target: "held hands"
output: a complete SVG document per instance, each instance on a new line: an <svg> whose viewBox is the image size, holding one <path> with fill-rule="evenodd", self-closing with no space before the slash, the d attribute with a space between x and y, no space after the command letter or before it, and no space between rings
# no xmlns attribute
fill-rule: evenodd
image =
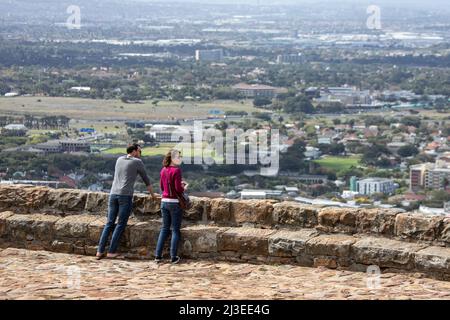
<svg viewBox="0 0 450 320"><path fill-rule="evenodd" d="M189 185L188 183L183 180L182 183L184 190L188 190L187 189Z"/></svg>

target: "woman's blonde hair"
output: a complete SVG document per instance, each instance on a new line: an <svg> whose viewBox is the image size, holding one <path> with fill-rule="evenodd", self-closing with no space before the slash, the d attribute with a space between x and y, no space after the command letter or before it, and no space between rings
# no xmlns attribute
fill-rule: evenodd
<svg viewBox="0 0 450 320"><path fill-rule="evenodd" d="M181 153L180 151L176 149L173 149L168 152L167 153L164 158L162 163L164 167L168 167L171 165L172 161L172 159L176 157L177 155L181 155Z"/></svg>

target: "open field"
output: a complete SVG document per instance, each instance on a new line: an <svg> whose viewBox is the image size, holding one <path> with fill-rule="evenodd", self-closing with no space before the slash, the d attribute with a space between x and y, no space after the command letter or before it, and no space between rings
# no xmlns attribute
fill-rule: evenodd
<svg viewBox="0 0 450 320"><path fill-rule="evenodd" d="M313 161L325 168L330 169L336 172L341 171L339 170L347 169L353 166L358 166L360 161L360 156L354 156L350 157L327 157L319 160Z"/></svg>
<svg viewBox="0 0 450 320"><path fill-rule="evenodd" d="M146 157L153 156L163 156L169 151L177 145L174 143L163 143L156 147L147 147L143 148L142 156ZM184 159L189 158L195 156L202 157L200 156L208 157L209 153L200 148L196 149L195 150L194 146L180 144L178 146L182 154ZM116 147L102 151L103 153L108 154L113 154L117 155L124 154L125 148L120 147ZM221 157L215 157L213 152L213 158L218 160ZM203 145L204 149L206 146L206 142Z"/></svg>
<svg viewBox="0 0 450 320"><path fill-rule="evenodd" d="M245 111L249 113L259 110L254 108L251 101L240 102L225 100L206 102L188 102L160 101L156 107L152 105L152 101L145 101L141 103L126 104L119 100L101 100L77 98L57 97L15 97L13 98L0 98L0 114L18 115L31 114L38 116L51 116L64 115L73 119L96 120L132 120L175 119L191 119L208 116L211 109L225 111Z"/></svg>
<svg viewBox="0 0 450 320"><path fill-rule="evenodd" d="M163 156L175 145L171 144L162 144L158 147L147 147L143 148L142 156L159 156L159 155ZM103 151L103 153L108 154L117 154L115 155L125 154L125 148L117 147L118 148L113 148Z"/></svg>

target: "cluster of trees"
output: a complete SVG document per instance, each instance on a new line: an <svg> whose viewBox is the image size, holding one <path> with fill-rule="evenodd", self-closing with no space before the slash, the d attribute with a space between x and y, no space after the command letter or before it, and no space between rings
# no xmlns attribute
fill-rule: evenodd
<svg viewBox="0 0 450 320"><path fill-rule="evenodd" d="M0 127L3 127L9 124L13 124L20 123L24 125L29 129L33 129L40 130L42 129L47 130L57 130L68 129L69 127L70 118L63 116L48 116L38 117L31 115L25 115L24 117L8 116L0 116Z"/></svg>

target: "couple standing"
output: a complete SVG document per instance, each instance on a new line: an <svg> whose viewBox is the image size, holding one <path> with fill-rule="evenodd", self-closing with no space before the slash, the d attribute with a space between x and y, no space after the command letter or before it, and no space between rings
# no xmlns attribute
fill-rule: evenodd
<svg viewBox="0 0 450 320"><path fill-rule="evenodd" d="M134 190L134 186L137 176L140 175L152 197L153 201L158 200L153 191L152 187L141 158L142 151L140 145L134 144L127 148L127 155L121 157L116 161L114 179L109 198L108 213L107 221L100 238L96 258L101 259L105 257L112 258L119 256L117 249L122 235L127 223L132 210L132 202ZM161 262L164 244L172 229L172 235L170 248L171 262L176 264L181 260L177 253L183 211L180 206L177 196L183 193L188 186L182 179L181 169L179 167L182 161L181 154L178 150L172 150L166 154L163 163L163 167L160 174L160 186L162 194L161 209L163 221L158 240L155 255L155 262ZM112 237L108 252L109 253L105 253L106 243L112 231ZM118 222L116 226L116 219Z"/></svg>

